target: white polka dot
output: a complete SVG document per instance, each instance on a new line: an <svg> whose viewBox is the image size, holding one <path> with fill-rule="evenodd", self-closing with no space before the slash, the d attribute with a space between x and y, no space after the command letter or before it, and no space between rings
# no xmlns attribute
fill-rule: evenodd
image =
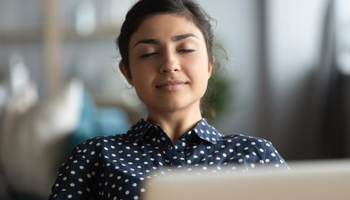
<svg viewBox="0 0 350 200"><path fill-rule="evenodd" d="M70 193L67 197L70 199L71 197L72 199L72 195Z"/></svg>
<svg viewBox="0 0 350 200"><path fill-rule="evenodd" d="M126 190L125 194L127 195L131 192L129 190Z"/></svg>

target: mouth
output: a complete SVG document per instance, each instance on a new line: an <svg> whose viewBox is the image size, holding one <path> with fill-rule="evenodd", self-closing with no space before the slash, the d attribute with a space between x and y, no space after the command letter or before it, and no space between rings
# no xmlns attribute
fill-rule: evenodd
<svg viewBox="0 0 350 200"><path fill-rule="evenodd" d="M171 80L163 82L156 86L156 88L167 91L173 91L178 90L185 86L185 85L189 83L184 81L178 80Z"/></svg>

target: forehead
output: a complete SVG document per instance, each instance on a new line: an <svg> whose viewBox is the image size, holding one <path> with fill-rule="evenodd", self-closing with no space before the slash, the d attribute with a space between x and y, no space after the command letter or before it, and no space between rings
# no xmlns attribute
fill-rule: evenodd
<svg viewBox="0 0 350 200"><path fill-rule="evenodd" d="M171 37L182 34L189 33L193 34L201 40L205 41L201 32L192 21L190 21L184 17L174 15L170 14L161 14L159 15L151 16L144 20L136 32L132 36L130 40L129 46L131 46L139 40L144 39L157 39L163 41L169 40Z"/></svg>

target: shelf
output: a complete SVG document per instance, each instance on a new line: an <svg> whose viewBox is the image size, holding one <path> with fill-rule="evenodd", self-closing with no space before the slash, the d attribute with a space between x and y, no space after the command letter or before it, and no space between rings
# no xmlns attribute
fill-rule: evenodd
<svg viewBox="0 0 350 200"><path fill-rule="evenodd" d="M6 30L0 30L0 42L43 42L43 28L38 26L31 26L29 27L23 27L13 28ZM67 41L74 40L83 40L106 39L112 39L110 38L116 39L119 34L120 30L120 26L113 26L99 25L91 35L87 36L82 36L78 34L75 30L73 26L68 26L64 28L62 36L62 41L69 40Z"/></svg>
<svg viewBox="0 0 350 200"><path fill-rule="evenodd" d="M77 33L74 27L75 26L69 26L65 28L63 36L63 40L84 40L103 39L109 39L111 38L116 39L120 32L120 26L112 26L100 25L96 27L94 32L90 35L86 36L82 36Z"/></svg>
<svg viewBox="0 0 350 200"><path fill-rule="evenodd" d="M0 32L0 42L17 42L32 41L34 42L39 41L43 41L43 34L42 27L38 26L29 26L27 27L22 27L6 29L2 28L2 29Z"/></svg>

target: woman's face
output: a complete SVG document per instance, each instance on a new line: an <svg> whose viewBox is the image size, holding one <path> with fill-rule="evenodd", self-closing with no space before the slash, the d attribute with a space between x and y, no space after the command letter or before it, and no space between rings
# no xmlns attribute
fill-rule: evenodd
<svg viewBox="0 0 350 200"><path fill-rule="evenodd" d="M190 108L199 109L200 100L206 91L208 80L211 74L212 64L209 64L205 41L201 31L191 22L184 18L168 14L162 14L153 16L145 20L138 29L132 36L129 43L129 65L131 77L126 76L127 80L135 89L140 99L147 107L149 112L156 111L177 111L183 109ZM124 75L128 75L122 65L120 67Z"/></svg>

